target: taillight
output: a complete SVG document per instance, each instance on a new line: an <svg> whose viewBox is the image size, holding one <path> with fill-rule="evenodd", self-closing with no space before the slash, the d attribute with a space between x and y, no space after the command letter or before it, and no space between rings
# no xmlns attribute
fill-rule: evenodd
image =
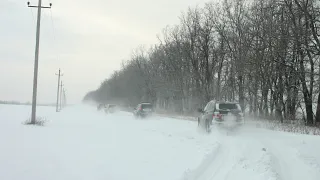
<svg viewBox="0 0 320 180"><path fill-rule="evenodd" d="M220 114L213 114L213 118L216 118L221 119L222 117L222 115Z"/></svg>

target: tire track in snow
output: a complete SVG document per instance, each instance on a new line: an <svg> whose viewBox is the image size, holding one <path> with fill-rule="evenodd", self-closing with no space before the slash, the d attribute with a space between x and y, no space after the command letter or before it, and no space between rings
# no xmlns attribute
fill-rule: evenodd
<svg viewBox="0 0 320 180"><path fill-rule="evenodd" d="M315 171L314 169L309 166L305 164L305 162L297 156L297 154L294 149L290 148L290 147L279 144L275 140L271 140L263 139L262 141L266 146L270 153L272 157L274 168L277 172L281 180L299 180L304 179L307 177L311 180L315 180L319 179L320 175L319 171Z"/></svg>
<svg viewBox="0 0 320 180"><path fill-rule="evenodd" d="M220 142L216 148L206 157L200 166L185 176L184 180L224 180L245 179L268 180L278 179L274 170L271 164L271 159L269 154L263 150L264 145L260 143L258 139L242 136L239 133L233 132L225 134L225 132L219 132L223 134L214 133L215 136L221 136L217 138Z"/></svg>
<svg viewBox="0 0 320 180"><path fill-rule="evenodd" d="M236 158L233 156L238 155L237 150L232 147L232 142L229 137L225 137L220 140L222 141L218 143L216 148L209 154L205 157L204 161L194 170L187 174L183 179L186 180L202 180L225 179L227 178L237 162L236 163Z"/></svg>
<svg viewBox="0 0 320 180"><path fill-rule="evenodd" d="M186 177L182 178L185 180L205 180L209 178L207 177L211 177L222 167L221 164L223 164L223 160L221 155L223 155L226 153L221 153L224 149L222 144L220 143L218 143L216 148L209 154L205 157L204 161L194 170L187 174Z"/></svg>
<svg viewBox="0 0 320 180"><path fill-rule="evenodd" d="M305 162L303 158L299 156L298 146L292 146L292 140L295 140L294 137L300 137L298 136L293 136L289 133L283 133L275 132L267 130L258 130L254 128L250 128L240 133L239 138L246 139L251 141L260 143L266 150L266 155L268 155L270 160L270 165L275 175L275 179L284 180L299 180L303 179L314 180L318 180L320 176L320 172L316 168Z"/></svg>

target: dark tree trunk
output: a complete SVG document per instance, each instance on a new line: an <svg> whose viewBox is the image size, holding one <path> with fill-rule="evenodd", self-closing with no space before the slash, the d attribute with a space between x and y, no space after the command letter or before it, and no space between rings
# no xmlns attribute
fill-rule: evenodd
<svg viewBox="0 0 320 180"><path fill-rule="evenodd" d="M275 115L277 120L280 120L281 123L283 123L283 117L282 112L281 108L282 110L281 105L279 101L276 103L276 110Z"/></svg>
<svg viewBox="0 0 320 180"><path fill-rule="evenodd" d="M263 113L265 118L268 118L268 114L269 116L268 111L269 113L268 108L268 89L266 88L265 87L262 94L263 98Z"/></svg>
<svg viewBox="0 0 320 180"><path fill-rule="evenodd" d="M274 97L273 99L274 95L274 91L272 89L271 91L270 106L270 115L272 119L274 115Z"/></svg>
<svg viewBox="0 0 320 180"><path fill-rule="evenodd" d="M245 98L244 95L243 80L243 76L241 75L237 78L239 78L239 102L242 109L244 110L245 106L244 105L245 101L244 103Z"/></svg>
<svg viewBox="0 0 320 180"><path fill-rule="evenodd" d="M253 111L253 96L250 92L249 99L249 107L250 105L249 110L249 114L252 115Z"/></svg>
<svg viewBox="0 0 320 180"><path fill-rule="evenodd" d="M216 96L217 100L221 100L221 92L220 94L221 90L221 74L223 65L222 60L219 64L218 75L217 83L216 92Z"/></svg>
<svg viewBox="0 0 320 180"><path fill-rule="evenodd" d="M319 126L320 126L320 93L319 91L317 102L316 118L315 122L316 120L316 125Z"/></svg>
<svg viewBox="0 0 320 180"><path fill-rule="evenodd" d="M306 125L311 126L313 125L313 117L312 102L312 98L309 92L307 87L305 75L305 71L303 61L303 55L301 55L300 66L301 75L300 76L303 90L303 94L305 103L306 113L307 118L306 121Z"/></svg>

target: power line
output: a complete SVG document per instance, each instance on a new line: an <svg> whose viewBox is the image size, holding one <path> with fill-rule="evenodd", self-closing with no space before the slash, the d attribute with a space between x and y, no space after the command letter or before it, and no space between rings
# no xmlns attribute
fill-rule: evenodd
<svg viewBox="0 0 320 180"><path fill-rule="evenodd" d="M55 28L53 18L52 11L50 8L50 15L51 19L50 17L52 26L53 31L52 29L53 33L54 41L56 39L55 30Z"/></svg>
<svg viewBox="0 0 320 180"><path fill-rule="evenodd" d="M35 23L35 19L32 9L30 7L30 10L32 17L34 23Z"/></svg>
<svg viewBox="0 0 320 180"><path fill-rule="evenodd" d="M50 9L50 14L51 24L53 37L54 45L54 52L55 50L54 54L55 54L57 59L55 60L60 60L60 56L58 52L57 45L57 39L55 26L54 22L53 17L52 9Z"/></svg>
<svg viewBox="0 0 320 180"><path fill-rule="evenodd" d="M50 16L52 29L53 37L54 45L54 49L56 56L57 60L61 59L60 58L60 56L58 52L56 44L57 44L56 32L53 18L52 10L50 8Z"/></svg>
<svg viewBox="0 0 320 180"><path fill-rule="evenodd" d="M59 78L58 76L58 83L57 94L56 111L57 112L63 108L65 103L65 89L61 87L63 86L62 81L60 86L60 77L64 75L62 73ZM57 42L57 36L55 26L53 15L52 9L50 9L50 15L52 31L53 35L53 39L55 43L54 48L54 49L56 56L57 60L61 59L60 58L57 48L56 44ZM50 0L46 0L50 3L53 2ZM59 98L60 100L60 109L59 106ZM59 72L60 74L60 70L59 68Z"/></svg>

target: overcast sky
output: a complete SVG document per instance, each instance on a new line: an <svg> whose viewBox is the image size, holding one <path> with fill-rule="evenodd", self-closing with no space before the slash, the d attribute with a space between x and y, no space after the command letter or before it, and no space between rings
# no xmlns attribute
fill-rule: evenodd
<svg viewBox="0 0 320 180"><path fill-rule="evenodd" d="M108 77L113 71L119 69L122 61L128 59L132 51L140 45L149 45L157 43L156 35L160 33L167 25L173 25L178 23L180 14L190 6L202 5L210 0L42 0L44 6L53 3L52 10L43 9L41 29L38 92L38 102L43 103L55 102L56 97L57 79L55 75L60 67L64 75L62 79L65 86L69 103L79 103L87 91L96 89L104 79ZM31 101L34 59L36 15L36 9L27 8L26 0L0 0L0 88L0 100L15 100L24 102ZM33 6L37 4L37 0L29 0Z"/></svg>

